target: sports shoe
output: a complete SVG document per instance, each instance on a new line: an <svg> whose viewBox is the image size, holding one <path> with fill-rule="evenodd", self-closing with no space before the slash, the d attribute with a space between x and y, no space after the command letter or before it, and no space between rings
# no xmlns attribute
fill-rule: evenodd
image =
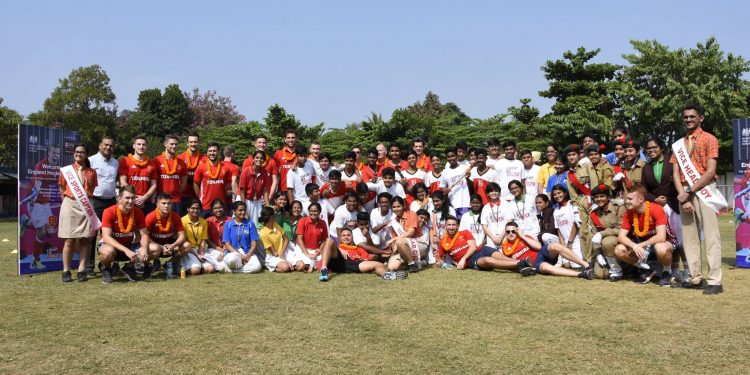
<svg viewBox="0 0 750 375"><path fill-rule="evenodd" d="M594 273L593 269L589 267L585 268L578 274L579 279L580 278L582 278L588 280L593 280L595 276Z"/></svg>
<svg viewBox="0 0 750 375"><path fill-rule="evenodd" d="M320 269L319 281L324 282L329 281L329 273L327 267L324 267Z"/></svg>
<svg viewBox="0 0 750 375"><path fill-rule="evenodd" d="M719 294L723 292L723 286L721 285L707 285L704 290L702 294L708 295L712 295Z"/></svg>
<svg viewBox="0 0 750 375"><path fill-rule="evenodd" d="M534 275L538 272L537 269L536 269L532 267L525 267L519 271L522 277L526 277Z"/></svg>
<svg viewBox="0 0 750 375"><path fill-rule="evenodd" d="M148 264L146 264L143 266L143 270L142 279L145 280L151 277L151 276L153 272L153 266Z"/></svg>
<svg viewBox="0 0 750 375"><path fill-rule="evenodd" d="M407 278L408 276L408 272L404 271L388 271L390 272L385 272L382 277L385 280L390 281L399 280L403 280Z"/></svg>
<svg viewBox="0 0 750 375"><path fill-rule="evenodd" d="M95 271L93 267L86 267L85 271L87 275L88 278L91 278L95 276Z"/></svg>
<svg viewBox="0 0 750 375"><path fill-rule="evenodd" d="M415 273L420 271L420 268L418 263L414 263L408 266L408 271L412 273Z"/></svg>
<svg viewBox="0 0 750 375"><path fill-rule="evenodd" d="M27 224L28 223L30 219L29 216L28 216L24 214L24 215L21 216L20 221L20 235L21 237L24 235Z"/></svg>
<svg viewBox="0 0 750 375"><path fill-rule="evenodd" d="M656 275L656 271L649 269L642 269L639 278L636 282L640 284L646 284L650 282Z"/></svg>
<svg viewBox="0 0 750 375"><path fill-rule="evenodd" d="M160 261L157 257L157 259L153 261L152 266L152 273L158 272L158 271L162 270L162 266Z"/></svg>
<svg viewBox="0 0 750 375"><path fill-rule="evenodd" d="M112 269L110 268L103 268L102 270L101 268L102 278L102 282L105 284L110 284L112 281Z"/></svg>
<svg viewBox="0 0 750 375"><path fill-rule="evenodd" d="M30 266L31 269L40 270L46 269L46 266L39 260L33 260Z"/></svg>
<svg viewBox="0 0 750 375"><path fill-rule="evenodd" d="M623 275L619 275L611 274L608 279L611 282L618 282L622 280L623 279Z"/></svg>
<svg viewBox="0 0 750 375"><path fill-rule="evenodd" d="M81 271L77 272L77 281L80 282L86 282L88 279L88 273L85 271Z"/></svg>
<svg viewBox="0 0 750 375"><path fill-rule="evenodd" d="M125 274L126 278L131 282L134 282L138 280L136 271L132 265L128 264L122 268L122 270Z"/></svg>
<svg viewBox="0 0 750 375"><path fill-rule="evenodd" d="M111 270L112 276L116 276L120 274L121 270L119 264L119 262L113 262L111 268Z"/></svg>
<svg viewBox="0 0 750 375"><path fill-rule="evenodd" d="M524 258L524 259L518 262L517 262L516 266L520 273L521 269L522 270L526 268L530 268L531 266L530 262L528 258Z"/></svg>
<svg viewBox="0 0 750 375"><path fill-rule="evenodd" d="M72 276L71 271L67 270L69 271L63 271L62 274L62 282L71 282L72 280Z"/></svg>
<svg viewBox="0 0 750 375"><path fill-rule="evenodd" d="M671 281L672 277L670 273L664 271L661 276L660 283L659 281L659 286L664 287L671 287Z"/></svg>

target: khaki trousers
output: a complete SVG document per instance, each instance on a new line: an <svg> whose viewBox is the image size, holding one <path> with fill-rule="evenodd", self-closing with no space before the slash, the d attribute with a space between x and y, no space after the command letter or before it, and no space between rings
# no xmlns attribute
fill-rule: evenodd
<svg viewBox="0 0 750 375"><path fill-rule="evenodd" d="M695 208L695 212L686 214L680 206L680 214L682 225L683 245L690 270L690 282L694 284L699 283L702 278L702 271L700 238L701 228L703 230L708 270L707 285L721 285L722 277L722 268L721 243L718 220L717 214L708 206L701 201L697 196L693 195L689 200Z"/></svg>

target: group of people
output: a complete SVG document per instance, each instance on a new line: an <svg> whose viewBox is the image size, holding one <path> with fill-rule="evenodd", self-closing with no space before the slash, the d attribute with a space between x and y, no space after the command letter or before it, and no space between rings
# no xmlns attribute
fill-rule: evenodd
<svg viewBox="0 0 750 375"><path fill-rule="evenodd" d="M702 130L703 110L699 105L687 105L682 114L687 135L669 148L658 136L641 143L623 127L614 128L611 142L603 142L596 134L586 134L579 144L547 146L543 154L517 148L514 141L487 140L486 147L470 147L464 142L427 154L425 141L418 139L406 147L395 143L371 148L353 147L339 164L316 143L303 147L292 130L286 133L282 148L270 154L265 135L256 135L254 152L236 165L233 148L209 142L203 150L197 133L186 136L187 149L178 155L179 137L165 136L162 155L149 159L145 137L133 139L133 153L117 161L113 155L115 138L103 137L96 154L88 158L85 145L75 146L73 166L58 181L63 196L59 236L65 239L63 281L71 281L70 260L74 251L81 253L77 278L83 282L92 274L98 248L98 264L104 284L120 273L132 281L148 278L162 268L168 276L221 272L319 272L319 281L327 281L335 273L374 273L384 280L400 280L427 267L510 271L526 276L537 274L593 279L597 276L613 281L634 277L638 282L704 290L705 294L722 293L721 254L717 214L723 208L715 186L718 140ZM703 279L700 243L705 241L708 275ZM93 240L101 219L101 242Z"/></svg>

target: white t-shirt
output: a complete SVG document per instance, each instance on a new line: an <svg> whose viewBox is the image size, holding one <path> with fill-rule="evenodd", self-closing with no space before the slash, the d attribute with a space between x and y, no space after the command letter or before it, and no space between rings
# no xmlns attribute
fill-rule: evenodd
<svg viewBox="0 0 750 375"><path fill-rule="evenodd" d="M381 211L378 207L370 212L370 227L374 228L380 225L391 222L393 218L393 213L389 210L386 215L381 215ZM373 235L379 237L380 244L384 244L390 239L390 235L388 232L388 226L384 226L378 233L373 233Z"/></svg>
<svg viewBox="0 0 750 375"><path fill-rule="evenodd" d="M555 228L558 229L564 241L566 242L570 241L570 235L572 232L574 225L580 225L580 219L577 207L569 202L564 206L556 206L553 214L555 223ZM573 242L579 242L579 236L577 235Z"/></svg>
<svg viewBox="0 0 750 375"><path fill-rule="evenodd" d="M502 237L506 224L510 219L509 213L506 207L508 206L507 202L499 201L503 203L497 205L490 203L487 204L482 208L481 219L482 224L487 226L488 231L495 237ZM491 238L487 238L486 246L497 248L494 242Z"/></svg>
<svg viewBox="0 0 750 375"><path fill-rule="evenodd" d="M487 155L486 161L485 163L487 166L494 167L495 171L496 170L498 169L498 165L500 162L500 161L504 160L504 155L500 155L497 159L491 159L489 155Z"/></svg>
<svg viewBox="0 0 750 375"><path fill-rule="evenodd" d="M375 182L368 182L367 185L370 191L374 191L377 195L383 192L387 192L394 196L398 196L404 198L406 197L403 187L399 183L394 181L390 188L385 186L382 180Z"/></svg>
<svg viewBox="0 0 750 375"><path fill-rule="evenodd" d="M538 177L541 167L535 164L529 169L524 169L522 177L524 182L527 195L534 196L538 195Z"/></svg>
<svg viewBox="0 0 750 375"><path fill-rule="evenodd" d="M428 189L428 193L430 193L431 187L434 183L440 189L442 189L448 186L448 185L443 177L442 173L440 177L435 177L433 173L434 172L430 172L425 174L424 179L424 183L427 187Z"/></svg>
<svg viewBox="0 0 750 375"><path fill-rule="evenodd" d="M401 171L403 178L407 180L406 189L411 194L411 189L416 183L423 182L426 174L423 170L418 169L413 173L411 173L406 170Z"/></svg>
<svg viewBox="0 0 750 375"><path fill-rule="evenodd" d="M356 171L350 175L348 175L346 171L342 168L341 171L341 175L342 175L341 179L343 182L352 181L356 181L358 180Z"/></svg>
<svg viewBox="0 0 750 375"><path fill-rule="evenodd" d="M483 245L486 235L483 228L481 224L481 213L475 214L471 210L462 215L459 226L459 231L468 230L472 233L472 235L476 242L477 247L479 248Z"/></svg>
<svg viewBox="0 0 750 375"><path fill-rule="evenodd" d="M309 198L305 191L305 187L308 183L312 183L316 177L313 164L308 161L303 168L296 167L289 170L286 181L287 189L294 189L294 199L304 203L305 202L309 202Z"/></svg>
<svg viewBox="0 0 750 375"><path fill-rule="evenodd" d="M352 233L353 239L353 244L358 245L365 243L367 243L367 239L364 235L359 227L355 228ZM372 242L374 246L379 247L380 245L380 239L378 235L373 234L371 230L368 233Z"/></svg>
<svg viewBox="0 0 750 375"><path fill-rule="evenodd" d="M327 199L320 199L316 202L320 204L321 208L320 218L328 224L328 219L329 215L333 215L335 212L335 210ZM305 202L302 202L303 210L302 216L309 216L309 212L308 210L311 203L309 200Z"/></svg>
<svg viewBox="0 0 750 375"><path fill-rule="evenodd" d="M434 206L431 198L427 198L427 203L424 207L420 207L420 202L419 202L415 199L410 205L410 210L416 213L418 210L423 208L429 212L431 212L434 210Z"/></svg>
<svg viewBox="0 0 750 375"><path fill-rule="evenodd" d="M338 234L337 229L347 227L353 230L357 228L357 216L358 212L361 212L361 208L359 208L353 212L351 212L347 209L346 205L342 205L335 210L334 217L329 227L329 232L330 236L338 238Z"/></svg>
<svg viewBox="0 0 750 375"><path fill-rule="evenodd" d="M449 166L442 172L442 177L445 182L446 187L456 184L449 193L447 198L450 200L452 207L457 208L466 208L470 207L470 197L468 185L465 179L466 175L467 166L461 166L460 164L454 169Z"/></svg>
<svg viewBox="0 0 750 375"><path fill-rule="evenodd" d="M478 185L477 180L482 180L484 181L480 186L479 190L483 190L486 189L487 185L492 182L497 182L498 177L496 169L489 168L482 174L479 173L477 167L473 167L471 171L469 178L472 182L475 190L475 194L487 194L484 192L480 193L478 190ZM504 193L507 189L507 187L501 187L501 193Z"/></svg>
<svg viewBox="0 0 750 375"><path fill-rule="evenodd" d="M516 180L521 181L522 179L524 169L523 163L519 160L511 160L506 158L499 161L495 166L497 174L496 181L501 187L501 199L505 200L512 199L508 186L511 181Z"/></svg>
<svg viewBox="0 0 750 375"><path fill-rule="evenodd" d="M525 195L523 200L516 202L514 199L509 202L503 202L509 209L509 211L512 216L512 220L518 224L525 235L528 235L536 238L540 231L539 222L537 216L538 212L532 195Z"/></svg>

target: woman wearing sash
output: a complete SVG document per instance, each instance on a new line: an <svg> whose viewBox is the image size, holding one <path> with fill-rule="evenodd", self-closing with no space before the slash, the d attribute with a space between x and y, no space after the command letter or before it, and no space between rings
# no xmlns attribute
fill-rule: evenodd
<svg viewBox="0 0 750 375"><path fill-rule="evenodd" d="M70 184L74 184L85 191L85 195L80 199L88 201L97 185L97 178L96 171L91 168L87 156L87 149L85 145L79 144L74 147L74 162L71 166L74 172L67 177L73 179L69 185L64 173L60 173L58 182L63 193L63 199L59 214L59 226L58 237L65 240L63 251L63 265L62 282L72 282L70 267L72 260L73 252L79 252L79 261L77 279L80 283L88 280L85 270L88 258L89 244L90 237L96 233L98 226L90 220L75 197L73 192L77 190L74 186L72 190ZM89 204L93 210L93 205Z"/></svg>
<svg viewBox="0 0 750 375"><path fill-rule="evenodd" d="M416 213L407 209L403 198L397 196L392 199L391 208L393 214L393 218L388 229L391 233L391 237L387 242L385 246L393 248L393 254L388 262L388 270L393 271L399 270L405 263L408 267L409 272L418 272L420 269L420 261L423 256L426 260L427 252L427 247L415 240L422 235L422 229L419 225L419 221Z"/></svg>

